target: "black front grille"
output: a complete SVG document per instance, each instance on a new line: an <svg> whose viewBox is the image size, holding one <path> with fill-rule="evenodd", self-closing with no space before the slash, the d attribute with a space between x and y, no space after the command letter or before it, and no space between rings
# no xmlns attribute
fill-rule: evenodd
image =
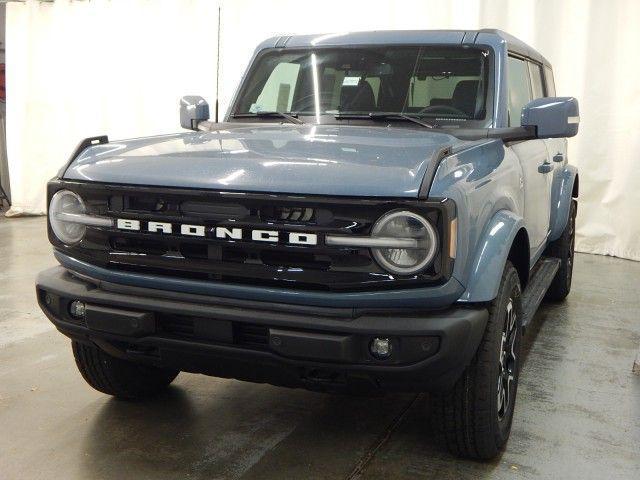
<svg viewBox="0 0 640 480"><path fill-rule="evenodd" d="M351 291L403 287L420 284L438 284L447 280L453 264L446 251L448 244L448 223L455 213L452 201L435 201L344 197L340 198L262 194L140 187L63 181L49 182L49 197L59 189L66 188L77 192L84 198L88 213L141 222L141 231L114 228L89 227L84 240L75 247L65 247L50 233L51 242L70 256L107 268L196 279L319 290ZM427 217L440 231L440 253L429 269L417 275L405 277L393 276L379 267L367 248L325 246L324 237L329 234L350 235L368 235L374 222L385 213L395 209L409 209ZM215 238L215 227L240 228L244 233L259 229L278 232L279 240L273 243L253 241L245 236L241 239ZM288 235L295 232L317 235L317 245L295 245L286 241ZM180 234L180 225L204 226L206 237ZM172 225L172 233L148 232L149 221Z"/></svg>

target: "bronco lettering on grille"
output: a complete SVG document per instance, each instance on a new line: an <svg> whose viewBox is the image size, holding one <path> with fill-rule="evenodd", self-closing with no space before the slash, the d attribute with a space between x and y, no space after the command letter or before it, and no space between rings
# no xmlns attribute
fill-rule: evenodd
<svg viewBox="0 0 640 480"><path fill-rule="evenodd" d="M317 234L304 232L288 232L259 229L248 230L236 227L225 227L221 226L207 227L203 225L181 224L174 224L166 222L149 221L145 223L134 219L123 219L117 218L116 227L121 230L138 231L143 231L151 233L168 234L177 233L184 236L203 237L211 237L223 240L249 240L261 242L278 243L281 239L292 245L304 245L313 246L318 244Z"/></svg>

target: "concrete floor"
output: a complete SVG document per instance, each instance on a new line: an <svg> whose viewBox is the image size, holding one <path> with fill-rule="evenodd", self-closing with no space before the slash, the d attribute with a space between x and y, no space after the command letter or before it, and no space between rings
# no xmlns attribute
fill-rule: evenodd
<svg viewBox="0 0 640 480"><path fill-rule="evenodd" d="M35 304L33 282L37 271L54 263L46 237L44 218L1 219L0 227L0 479L87 479L106 478L129 479L225 478L260 479L341 479L580 478L640 478L640 377L630 373L640 340L640 263L598 256L576 255L573 292L565 303L541 308L524 342L526 354L511 438L502 457L489 463L464 462L449 455L428 423L429 400L427 395L393 395L372 399L325 395L181 373L169 392L152 401L129 403L115 400L89 389L75 369L68 340L53 330Z"/></svg>

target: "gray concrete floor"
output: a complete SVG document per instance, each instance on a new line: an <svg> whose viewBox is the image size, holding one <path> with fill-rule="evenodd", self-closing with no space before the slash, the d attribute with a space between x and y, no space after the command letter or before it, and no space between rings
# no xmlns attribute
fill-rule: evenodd
<svg viewBox="0 0 640 480"><path fill-rule="evenodd" d="M0 479L147 479L217 478L268 479L340 479L581 478L640 478L640 377L630 373L640 340L640 263L592 255L577 255L573 291L565 303L541 308L525 341L526 352L512 433L505 454L491 463L460 461L448 454L428 423L429 400L427 395L391 395L375 399L325 395L182 373L167 393L152 401L129 403L115 400L89 389L75 369L68 340L53 330L36 305L33 284L37 270L55 264L46 237L44 218L0 219Z"/></svg>

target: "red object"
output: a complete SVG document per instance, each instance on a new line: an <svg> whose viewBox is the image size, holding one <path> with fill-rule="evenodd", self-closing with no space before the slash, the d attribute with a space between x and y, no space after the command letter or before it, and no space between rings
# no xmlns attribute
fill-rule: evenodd
<svg viewBox="0 0 640 480"><path fill-rule="evenodd" d="M5 77L5 64L3 63L1 64L0 65L0 101L2 102L6 102L6 98Z"/></svg>

